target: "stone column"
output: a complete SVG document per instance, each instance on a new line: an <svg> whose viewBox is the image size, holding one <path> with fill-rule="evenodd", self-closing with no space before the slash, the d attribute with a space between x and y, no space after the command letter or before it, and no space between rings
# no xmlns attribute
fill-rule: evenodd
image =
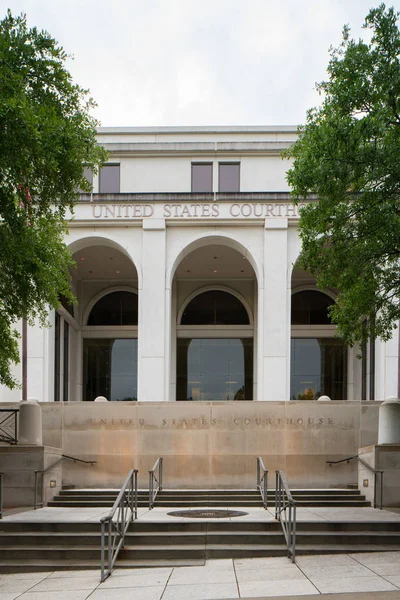
<svg viewBox="0 0 400 600"><path fill-rule="evenodd" d="M287 246L288 220L284 218L271 218L265 220L264 254L263 332L263 387L262 400L277 401L288 400L287 381L287 363L288 341L290 334L287 330L287 253Z"/></svg>
<svg viewBox="0 0 400 600"><path fill-rule="evenodd" d="M166 228L164 219L143 220L142 265L142 288L139 292L138 347L138 401L163 401L165 397L165 311L165 292Z"/></svg>

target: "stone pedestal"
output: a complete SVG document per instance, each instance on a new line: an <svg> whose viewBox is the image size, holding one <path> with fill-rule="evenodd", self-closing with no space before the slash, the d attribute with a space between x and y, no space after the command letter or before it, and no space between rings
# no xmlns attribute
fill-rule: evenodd
<svg viewBox="0 0 400 600"><path fill-rule="evenodd" d="M42 446L42 414L40 405L34 401L25 401L20 403L19 412L19 428L18 439L19 443L38 446Z"/></svg>
<svg viewBox="0 0 400 600"><path fill-rule="evenodd" d="M0 469L4 474L4 508L19 507L30 507L34 505L35 470L39 471L47 468L61 458L62 449L43 446L17 444L16 446L0 446ZM44 505L61 490L62 482L62 462L44 474ZM42 502L42 474L38 475L38 502ZM50 481L56 481L55 487L50 487Z"/></svg>
<svg viewBox="0 0 400 600"><path fill-rule="evenodd" d="M381 405L379 411L379 421L378 440L378 444L400 444L400 402L398 398L392 397L384 401Z"/></svg>
<svg viewBox="0 0 400 600"><path fill-rule="evenodd" d="M373 468L376 470L383 470L383 506L388 507L400 507L400 444L384 444L364 447L359 449L359 456ZM359 488L369 501L373 504L374 492L374 474L359 462L358 479ZM377 503L379 506L380 496L380 474L377 474Z"/></svg>

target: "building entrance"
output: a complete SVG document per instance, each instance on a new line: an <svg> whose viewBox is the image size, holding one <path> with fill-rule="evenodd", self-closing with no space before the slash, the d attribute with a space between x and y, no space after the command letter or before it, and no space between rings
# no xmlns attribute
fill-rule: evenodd
<svg viewBox="0 0 400 600"><path fill-rule="evenodd" d="M250 400L254 399L254 327L253 316L257 293L257 286L254 271L246 258L234 249L214 245L198 249L187 256L177 270L174 286L177 302L176 349L176 400L203 401ZM190 292L185 299L184 292Z"/></svg>

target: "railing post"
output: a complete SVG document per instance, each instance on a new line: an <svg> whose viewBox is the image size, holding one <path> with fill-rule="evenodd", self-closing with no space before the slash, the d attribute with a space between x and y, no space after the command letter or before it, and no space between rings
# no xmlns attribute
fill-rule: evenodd
<svg viewBox="0 0 400 600"><path fill-rule="evenodd" d="M103 582L105 578L104 576L105 566L105 523L103 519L101 521L101 582Z"/></svg>
<svg viewBox="0 0 400 600"><path fill-rule="evenodd" d="M39 471L35 470L35 475L34 492L34 510L38 509L37 508L37 484L38 472Z"/></svg>
<svg viewBox="0 0 400 600"><path fill-rule="evenodd" d="M260 478L260 462L258 457L257 460L257 489L259 488L261 479Z"/></svg>
<svg viewBox="0 0 400 600"><path fill-rule="evenodd" d="M162 491L163 483L163 459L161 456L159 464L159 491Z"/></svg>
<svg viewBox="0 0 400 600"><path fill-rule="evenodd" d="M150 511L152 509L153 495L153 486L152 471L149 471L149 507Z"/></svg>
<svg viewBox="0 0 400 600"><path fill-rule="evenodd" d="M278 520L278 511L279 493L279 488L278 490L279 482L278 471L276 471L276 475L275 494L275 519Z"/></svg>
<svg viewBox="0 0 400 600"><path fill-rule="evenodd" d="M138 498L137 489L138 471L136 470L134 470L134 515L136 520L137 518L137 512Z"/></svg>
<svg viewBox="0 0 400 600"><path fill-rule="evenodd" d="M268 471L265 471L264 476L264 508L267 509L268 503Z"/></svg>
<svg viewBox="0 0 400 600"><path fill-rule="evenodd" d="M376 472L374 472L374 497L373 501L374 509L376 508L376 498L377 494L376 477Z"/></svg>
<svg viewBox="0 0 400 600"><path fill-rule="evenodd" d="M296 537L297 533L296 526L297 528L296 510L296 506L294 506L293 509L293 545L292 558L292 562L295 562L296 544Z"/></svg>
<svg viewBox="0 0 400 600"><path fill-rule="evenodd" d="M0 472L0 519L2 519L3 509L3 476L4 476L3 472Z"/></svg>
<svg viewBox="0 0 400 600"><path fill-rule="evenodd" d="M112 519L109 519L108 522L108 569L110 575L112 568L112 550L111 535Z"/></svg>
<svg viewBox="0 0 400 600"><path fill-rule="evenodd" d="M383 504L383 477L384 473L382 470L380 473L380 510L382 510Z"/></svg>

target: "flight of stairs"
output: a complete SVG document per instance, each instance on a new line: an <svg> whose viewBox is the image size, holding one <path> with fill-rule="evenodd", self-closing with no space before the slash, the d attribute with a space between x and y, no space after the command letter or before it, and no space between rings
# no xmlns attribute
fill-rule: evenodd
<svg viewBox="0 0 400 600"><path fill-rule="evenodd" d="M117 567L179 566L203 564L207 558L243 558L277 556L287 556L287 551L280 523L273 520L251 520L251 510L246 519L234 518L230 520L206 519L201 521L163 520L150 521L138 519L129 528L124 547L119 554ZM100 568L100 524L95 522L62 522L57 522L34 522L0 521L0 572ZM400 521L383 522L373 521L336 522L322 521L297 521L297 555L305 554L342 553L400 550ZM168 509L197 509L202 507L239 508L262 507L259 492L247 490L177 491L167 490L157 495L156 506ZM364 507L369 505L357 490L295 490L293 494L300 507ZM65 490L51 502L53 506L75 507L88 506L111 507L118 490ZM140 493L141 506L147 507L147 492ZM273 512L274 491L270 491L269 508Z"/></svg>
<svg viewBox="0 0 400 600"><path fill-rule="evenodd" d="M251 507L262 507L262 502L260 494L257 490L164 490L157 495L154 506L156 508L181 508L185 507L194 508L208 507L212 506L216 508ZM352 506L362 507L371 506L360 493L359 490L343 489L309 490L299 489L291 492L299 507L348 507ZM119 491L115 490L63 490L47 505L54 507L112 507ZM138 491L138 507L148 507L148 491ZM275 490L270 490L268 496L268 502L271 507L275 500Z"/></svg>
<svg viewBox="0 0 400 600"><path fill-rule="evenodd" d="M287 552L280 524L275 521L215 521L194 522L136 521L129 528L124 547L120 552L116 566L123 568L165 566L183 566L204 564L205 559L286 556ZM100 568L100 523L89 522L39 523L22 523L2 521L0 525L0 572L11 572L44 570L87 569ZM335 553L347 553L400 550L400 522L297 522L297 555Z"/></svg>

